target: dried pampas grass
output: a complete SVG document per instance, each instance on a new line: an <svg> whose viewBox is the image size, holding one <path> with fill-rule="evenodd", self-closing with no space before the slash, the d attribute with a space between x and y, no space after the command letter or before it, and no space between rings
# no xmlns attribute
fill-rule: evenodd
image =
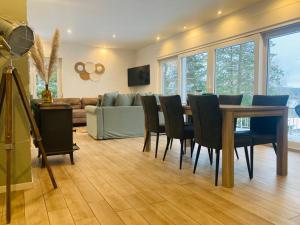
<svg viewBox="0 0 300 225"><path fill-rule="evenodd" d="M43 44L41 39L38 34L35 37L35 44L32 48L30 52L35 65L40 75L42 80L44 80L46 84L48 84L55 65L57 61L58 57L59 40L60 38L59 31L57 28L52 39L52 45L50 57L48 67L48 69L46 69L44 51Z"/></svg>
<svg viewBox="0 0 300 225"><path fill-rule="evenodd" d="M49 61L48 70L48 83L50 79L51 74L52 76L53 69L57 61L58 55L59 42L60 36L59 31L57 28L56 30L53 37L52 41L52 45L50 57Z"/></svg>

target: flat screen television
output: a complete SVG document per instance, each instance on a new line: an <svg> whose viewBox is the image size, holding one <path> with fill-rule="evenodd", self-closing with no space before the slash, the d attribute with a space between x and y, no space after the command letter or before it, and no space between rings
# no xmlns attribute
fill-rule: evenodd
<svg viewBox="0 0 300 225"><path fill-rule="evenodd" d="M128 85L129 87L134 86L149 85L150 83L150 65L145 65L145 66L130 68L128 70Z"/></svg>

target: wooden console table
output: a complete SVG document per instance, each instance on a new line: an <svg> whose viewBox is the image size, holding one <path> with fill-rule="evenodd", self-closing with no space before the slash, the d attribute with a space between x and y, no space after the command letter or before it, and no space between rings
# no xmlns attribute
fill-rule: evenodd
<svg viewBox="0 0 300 225"><path fill-rule="evenodd" d="M33 106L34 116L40 131L45 150L47 156L69 154L71 162L74 165L73 152L79 148L73 145L73 133L72 112L72 108L70 105L63 103L34 103Z"/></svg>

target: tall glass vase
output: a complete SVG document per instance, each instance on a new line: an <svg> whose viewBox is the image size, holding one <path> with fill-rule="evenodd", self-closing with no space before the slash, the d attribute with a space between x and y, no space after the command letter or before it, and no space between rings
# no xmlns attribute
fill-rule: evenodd
<svg viewBox="0 0 300 225"><path fill-rule="evenodd" d="M42 91L42 99L43 103L52 103L52 94L50 90L49 89L48 84L45 85L45 90Z"/></svg>

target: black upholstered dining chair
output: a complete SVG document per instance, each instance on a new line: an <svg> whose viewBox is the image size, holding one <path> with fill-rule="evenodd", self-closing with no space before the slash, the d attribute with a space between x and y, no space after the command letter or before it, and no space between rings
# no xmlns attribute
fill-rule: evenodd
<svg viewBox="0 0 300 225"><path fill-rule="evenodd" d="M165 126L159 122L159 111L156 98L154 95L150 95L152 96L141 96L141 99L144 111L146 127L147 131L146 132L146 136L144 144L143 151L144 153L146 146L146 144L152 132L157 134L156 135L156 141L155 158L157 158L158 145L159 141L159 136L161 133L165 133Z"/></svg>
<svg viewBox="0 0 300 225"><path fill-rule="evenodd" d="M165 127L167 138L167 143L163 159L164 161L168 150L171 139L179 139L180 141L181 146L180 153L180 170L182 167L182 159L184 152L184 142L188 139L192 140L194 138L194 134L193 127L184 123L184 113L180 96L179 95L176 95L172 96L161 96L159 97L160 101L165 120ZM193 146L191 146L191 151L193 148Z"/></svg>
<svg viewBox="0 0 300 225"><path fill-rule="evenodd" d="M219 104L224 105L241 105L242 99L243 99L243 95L219 95ZM237 149L238 148L235 148L235 152L237 159L239 159L239 155ZM236 129L237 120L235 117L234 124L234 128Z"/></svg>
<svg viewBox="0 0 300 225"><path fill-rule="evenodd" d="M268 144L272 144L275 152L277 155L277 127L278 117L254 117L250 119L250 130L243 133L251 135L252 139L253 145L250 151L251 173L251 178L253 178L254 151L254 147L253 146L258 145ZM287 95L268 96L262 95L254 95L253 98L252 105L259 106L286 106L289 96Z"/></svg>
<svg viewBox="0 0 300 225"><path fill-rule="evenodd" d="M189 99L193 116L194 131L195 141L199 145L196 156L194 167L194 174L196 170L200 152L202 146L211 149L215 149L216 153L216 160L215 183L216 187L218 183L219 164L220 158L220 152L222 148L222 114L220 109L218 97L216 95L204 96L189 95ZM246 146L251 146L252 144L250 136L238 133L235 133L234 140L234 147L245 147L247 165L249 176L250 178L250 172L251 172L249 163L248 150Z"/></svg>
<svg viewBox="0 0 300 225"><path fill-rule="evenodd" d="M295 107L295 111L299 118L300 116L300 105L298 105Z"/></svg>

